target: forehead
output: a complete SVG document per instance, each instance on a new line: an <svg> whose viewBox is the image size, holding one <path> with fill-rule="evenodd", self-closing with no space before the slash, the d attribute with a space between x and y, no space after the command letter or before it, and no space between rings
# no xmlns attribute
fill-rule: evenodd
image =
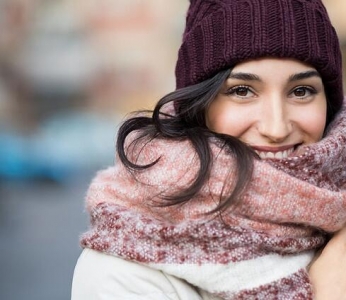
<svg viewBox="0 0 346 300"><path fill-rule="evenodd" d="M295 59L287 58L272 58L266 57L264 58L254 59L245 61L238 64L232 69L232 73L237 72L262 73L266 73L267 69L275 73L292 72L290 73L304 72L309 70L312 71L316 71L316 69L310 65L304 62Z"/></svg>

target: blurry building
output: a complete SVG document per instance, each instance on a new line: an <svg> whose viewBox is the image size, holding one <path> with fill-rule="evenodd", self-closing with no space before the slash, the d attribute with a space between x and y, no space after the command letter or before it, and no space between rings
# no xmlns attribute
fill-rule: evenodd
<svg viewBox="0 0 346 300"><path fill-rule="evenodd" d="M61 174L74 166L79 169L85 167L96 168L101 165L112 163L113 157L116 127L126 113L137 109L150 108L160 97L174 89L174 67L184 25L186 10L190 1L186 0L165 1L161 0L0 0L0 9L0 114L0 166L0 176L12 168L15 160L19 170L24 167L41 165L38 174L49 165L51 170L59 169ZM346 0L324 0L335 25L345 52L346 46Z"/></svg>

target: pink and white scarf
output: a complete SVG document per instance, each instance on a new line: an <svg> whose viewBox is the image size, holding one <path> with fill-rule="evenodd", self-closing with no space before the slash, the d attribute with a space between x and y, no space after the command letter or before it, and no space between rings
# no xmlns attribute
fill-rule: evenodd
<svg viewBox="0 0 346 300"><path fill-rule="evenodd" d="M325 244L327 234L339 230L346 222L346 110L345 106L330 126L325 138L315 144L306 147L304 154L280 160L255 160L253 177L248 188L240 200L240 204L225 211L221 217L205 215L218 204L221 193L228 194L234 184L229 178L236 174L234 157L218 147L217 142L211 141L214 160L210 178L196 196L187 203L181 206L161 207L163 196L171 195L190 185L200 166L194 151L188 141L169 141L158 138L129 145L128 154L131 160L139 164L147 164L160 157L159 163L143 171L130 171L119 161L112 167L98 173L90 186L86 200L87 209L91 216L91 228L81 237L82 246L146 265L182 279L211 295L224 299L313 299L313 293L306 268L314 256L314 251Z"/></svg>

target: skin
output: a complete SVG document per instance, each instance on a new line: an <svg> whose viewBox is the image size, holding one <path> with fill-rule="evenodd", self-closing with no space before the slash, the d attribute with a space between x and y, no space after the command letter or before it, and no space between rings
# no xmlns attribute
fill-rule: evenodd
<svg viewBox="0 0 346 300"><path fill-rule="evenodd" d="M346 298L346 226L342 230L336 233L312 264L309 270L310 279L314 289L315 296L314 300L345 300Z"/></svg>
<svg viewBox="0 0 346 300"><path fill-rule="evenodd" d="M231 135L240 139L251 147L263 158L282 158L290 155L302 146L317 142L322 138L326 122L327 103L322 80L316 69L302 62L292 59L262 58L262 59L246 61L235 66L218 94L207 110L206 115L206 123L209 129L216 132Z"/></svg>
<svg viewBox="0 0 346 300"><path fill-rule="evenodd" d="M278 158L297 154L302 146L317 142L322 138L326 122L327 102L322 79L314 68L301 62L291 59L262 58L241 63L234 68L215 99L210 105L206 113L206 121L208 128L215 132L228 134L236 137L250 146L263 158ZM314 300L346 300L346 237L346 227L333 237L320 254L316 256L309 269L309 273L315 296Z"/></svg>

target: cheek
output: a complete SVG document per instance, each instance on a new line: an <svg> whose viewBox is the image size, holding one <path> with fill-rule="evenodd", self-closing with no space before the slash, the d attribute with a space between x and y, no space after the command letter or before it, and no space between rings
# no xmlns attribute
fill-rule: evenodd
<svg viewBox="0 0 346 300"><path fill-rule="evenodd" d="M315 117L312 115L308 116L310 117L304 119L305 131L307 133L311 140L311 142L318 142L323 136L324 131L325 129L326 121L326 117L323 115L315 115Z"/></svg>
<svg viewBox="0 0 346 300"><path fill-rule="evenodd" d="M304 131L309 143L313 143L317 142L322 139L324 132L326 124L326 110L320 108L314 109L316 108L312 108L307 111L305 111L305 113L302 112L296 116L299 116L299 123L302 131Z"/></svg>
<svg viewBox="0 0 346 300"><path fill-rule="evenodd" d="M211 106L206 116L207 126L209 129L215 132L230 135L236 137L240 137L242 133L246 130L251 122L250 119L249 114L243 113L242 110L236 109L234 107L228 106L223 105L222 107L219 106L215 107Z"/></svg>

